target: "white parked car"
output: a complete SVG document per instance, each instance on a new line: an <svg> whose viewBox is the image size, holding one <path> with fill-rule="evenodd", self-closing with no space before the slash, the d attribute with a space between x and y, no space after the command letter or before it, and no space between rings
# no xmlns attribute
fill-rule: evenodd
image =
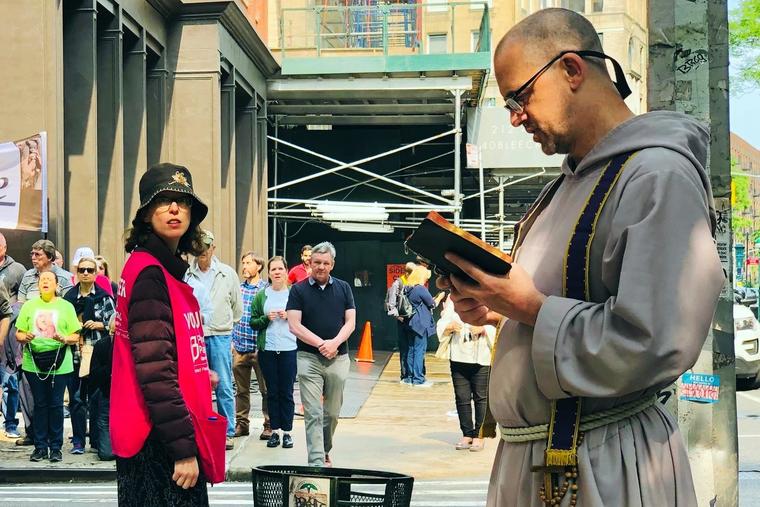
<svg viewBox="0 0 760 507"><path fill-rule="evenodd" d="M751 389L756 386L760 372L760 324L751 309L742 305L734 304L733 309L735 338L736 376L737 388L746 389Z"/></svg>

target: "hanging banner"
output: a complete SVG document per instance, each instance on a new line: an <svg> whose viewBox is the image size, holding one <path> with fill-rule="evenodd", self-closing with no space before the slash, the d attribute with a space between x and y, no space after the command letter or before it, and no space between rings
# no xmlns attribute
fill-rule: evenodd
<svg viewBox="0 0 760 507"><path fill-rule="evenodd" d="M46 133L42 132L31 137L14 142L0 143L0 229L11 229L47 232L48 228L47 197L47 158Z"/></svg>

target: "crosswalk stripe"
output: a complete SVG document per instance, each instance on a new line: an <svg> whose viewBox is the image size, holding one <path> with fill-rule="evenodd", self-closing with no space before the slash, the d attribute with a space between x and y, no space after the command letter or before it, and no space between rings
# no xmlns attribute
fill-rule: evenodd
<svg viewBox="0 0 760 507"><path fill-rule="evenodd" d="M29 497L25 498L13 498L13 505L21 503L38 503L42 505L49 505L53 499L56 503L73 503L75 502L82 503L82 499L72 498L61 498L39 497ZM106 498L102 499L98 499L86 500L87 503L106 503L113 504L116 500L116 498ZM4 505L1 501L0 505Z"/></svg>
<svg viewBox="0 0 760 507"><path fill-rule="evenodd" d="M485 498L481 501L463 501L459 500L449 501L418 501L412 500L411 507L485 507ZM115 496L114 498L91 499L85 500L74 498L56 498L55 503L90 503L113 504L116 500ZM252 499L229 499L231 498L219 499L209 498L209 505L250 505ZM49 502L53 499L49 497L23 497L14 499L13 504L28 503L44 504ZM4 505L1 501L0 505Z"/></svg>
<svg viewBox="0 0 760 507"><path fill-rule="evenodd" d="M115 484L96 484L88 485L59 483L47 485L28 485L24 484L0 486L0 506L46 504L53 502L57 505L84 504L115 505L117 500L117 488ZM454 480L450 481L438 480L428 480L414 482L411 507L485 507L488 481L482 480ZM228 482L208 488L210 505L218 506L229 505L251 505L252 497L252 485L246 482ZM357 492L374 493L382 493L384 489L383 485L371 484L355 484L352 489ZM13 497L13 503L6 503L1 499Z"/></svg>
<svg viewBox="0 0 760 507"><path fill-rule="evenodd" d="M486 492L482 490L451 490L445 491L425 492L414 490L412 494L416 497L470 495L476 495L481 494L485 496ZM57 490L51 489L46 491L51 495L70 495L93 496L106 495L115 496L117 490L101 491L92 491L80 490L76 491L66 490ZM242 491L209 491L209 496L224 496L247 495L252 495L252 491L240 490ZM25 495L39 495L39 490L33 491L13 490L14 496ZM383 490L376 490L364 488L358 488L353 491L378 494L383 492Z"/></svg>
<svg viewBox="0 0 760 507"><path fill-rule="evenodd" d="M485 498L481 501L452 501L430 502L417 502L413 500L410 505L412 507L485 507Z"/></svg>

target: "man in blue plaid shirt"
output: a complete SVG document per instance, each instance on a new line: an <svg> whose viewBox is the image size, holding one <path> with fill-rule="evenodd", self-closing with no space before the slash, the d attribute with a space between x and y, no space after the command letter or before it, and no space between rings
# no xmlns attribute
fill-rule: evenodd
<svg viewBox="0 0 760 507"><path fill-rule="evenodd" d="M243 316L234 326L232 331L233 351L233 371L236 387L236 420L235 437L249 435L250 389L251 372L253 368L262 398L262 408L264 416L264 428L259 438L263 440L268 440L272 433L269 421L267 406L267 391L263 375L259 366L256 343L258 333L250 327L251 307L253 299L256 293L267 286L266 282L262 280L260 275L265 263L263 258L249 251L241 257L242 273L243 281L241 285Z"/></svg>

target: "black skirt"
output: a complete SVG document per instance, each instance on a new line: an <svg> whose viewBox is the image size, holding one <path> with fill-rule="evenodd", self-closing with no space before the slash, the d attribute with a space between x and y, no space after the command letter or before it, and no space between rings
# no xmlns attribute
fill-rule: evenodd
<svg viewBox="0 0 760 507"><path fill-rule="evenodd" d="M119 507L172 507L176 506L199 507L209 506L206 482L201 475L194 487L186 490L178 486L172 479L174 471L174 461L169 455L165 446L152 433L146 441L142 449L132 458L116 458L118 501Z"/></svg>

